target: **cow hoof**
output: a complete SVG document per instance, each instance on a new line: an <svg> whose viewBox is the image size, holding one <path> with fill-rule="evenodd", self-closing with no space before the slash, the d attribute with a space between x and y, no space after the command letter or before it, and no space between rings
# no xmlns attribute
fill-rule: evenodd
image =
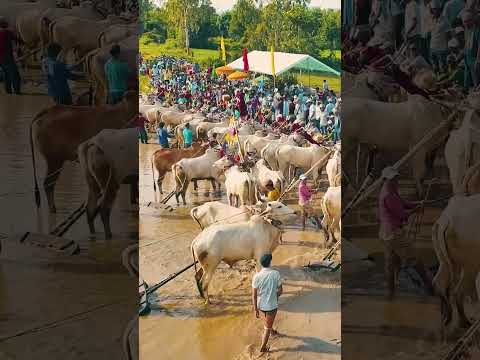
<svg viewBox="0 0 480 360"><path fill-rule="evenodd" d="M111 234L106 234L105 236L105 240L111 240L112 238L112 234L110 233Z"/></svg>
<svg viewBox="0 0 480 360"><path fill-rule="evenodd" d="M56 208L50 208L50 213L52 214L56 214L57 210L56 212Z"/></svg>
<svg viewBox="0 0 480 360"><path fill-rule="evenodd" d="M90 241L91 240L95 240L96 238L95 234L93 233L92 232L89 236Z"/></svg>

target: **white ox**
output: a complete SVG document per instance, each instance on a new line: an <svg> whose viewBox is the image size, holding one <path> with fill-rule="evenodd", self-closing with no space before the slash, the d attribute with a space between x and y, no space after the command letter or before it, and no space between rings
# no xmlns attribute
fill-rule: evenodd
<svg viewBox="0 0 480 360"><path fill-rule="evenodd" d="M448 167L454 194L462 193L466 190L463 183L468 168L480 161L480 114L476 111L469 111L466 114L459 129L451 131L445 147L445 159ZM470 187L477 187L480 185L474 186L470 183Z"/></svg>
<svg viewBox="0 0 480 360"><path fill-rule="evenodd" d="M277 150L283 145L287 145L298 146L302 145L305 140L301 135L297 134L291 134L287 136L283 133L279 139L273 139L262 148L259 154L265 160L267 165L273 170L278 171L279 169L279 165L277 159Z"/></svg>
<svg viewBox="0 0 480 360"><path fill-rule="evenodd" d="M228 158L225 157L218 160L213 164L213 168L215 169L219 179L225 183L226 192L228 201L231 206L239 207L241 205L254 205L257 201L255 179L249 172L241 172L238 166L234 165Z"/></svg>
<svg viewBox="0 0 480 360"><path fill-rule="evenodd" d="M480 231L478 216L480 212L480 194L469 196L458 195L453 196L432 229L432 237L434 249L439 262L439 267L433 281L434 286L441 298L444 331L447 337L456 336L459 329L467 326L470 322L464 307L465 301L468 297L475 302L479 302L475 287L476 278L480 270L480 262L477 257L480 252L480 243L478 235Z"/></svg>
<svg viewBox="0 0 480 360"><path fill-rule="evenodd" d="M275 188L282 192L284 188L285 181L285 177L283 175L280 171L276 171L269 169L266 165L266 161L263 159L261 159L256 162L255 166L252 170L252 173L255 179L260 191L264 192L268 189L266 187L269 182L271 182Z"/></svg>
<svg viewBox="0 0 480 360"><path fill-rule="evenodd" d="M208 137L208 131L216 127L225 127L225 128L229 126L229 122L228 119L227 119L222 122L210 122L204 121L198 124L197 128L196 129L196 134L198 139L202 139Z"/></svg>
<svg viewBox="0 0 480 360"><path fill-rule="evenodd" d="M191 180L210 180L214 191L216 191L216 180L218 177L217 169L212 166L219 158L219 152L209 147L204 154L198 157L182 159L172 166L172 172L175 178L176 184L175 194L177 205L179 202L179 196L182 196L184 205L186 205L185 195Z"/></svg>
<svg viewBox="0 0 480 360"><path fill-rule="evenodd" d="M206 299L206 303L209 304L208 286L218 265L222 261L231 266L238 261L243 260L255 259L259 263L260 259L264 254L271 253L275 250L281 241L282 230L272 224L279 224L278 220L271 219L258 215L253 215L248 221L231 224L223 224L213 225L205 229L192 241L191 248L194 259L194 262L197 258L202 268L195 273L195 277L200 295ZM286 223L295 221L299 218L293 213L287 216L282 216L281 223Z"/></svg>
<svg viewBox="0 0 480 360"><path fill-rule="evenodd" d="M259 214L262 212L261 207L255 206L251 207L243 206L236 208L218 201L214 201L210 202L207 202L190 210L190 215L199 225L202 230L213 224L228 223L235 223L247 221L255 214ZM272 201L267 203L263 213L281 219L281 217L293 214L299 214L280 202L276 201Z"/></svg>
<svg viewBox="0 0 480 360"><path fill-rule="evenodd" d="M139 30L138 24L136 22L131 24L117 24L111 26L100 34L98 38L99 46L100 47L106 46L122 40L131 36L138 36Z"/></svg>
<svg viewBox="0 0 480 360"><path fill-rule="evenodd" d="M337 186L335 187L329 187L322 198L321 203L322 210L324 217L322 221L322 227L324 231L327 245L331 240L339 240L341 236L340 234L341 204L341 186Z"/></svg>
<svg viewBox="0 0 480 360"><path fill-rule="evenodd" d="M326 167L326 171L330 187L334 187L342 185L341 184L341 153L339 148L337 148L334 153L332 157L328 160Z"/></svg>
<svg viewBox="0 0 480 360"><path fill-rule="evenodd" d="M49 38L49 25L55 20L65 16L75 16L81 18L95 20L100 20L104 18L94 7L91 1L86 1L77 6L70 8L59 8L37 9L20 14L17 19L16 26L19 36L28 48L45 48L50 41Z"/></svg>
<svg viewBox="0 0 480 360"><path fill-rule="evenodd" d="M109 218L116 195L122 183L127 182L131 184L131 202L135 203L138 190L138 134L135 128L127 129L104 129L96 135L78 146L77 152L82 171L88 184L88 198L86 207L87 220L91 234L95 233L94 221L98 211L101 216L105 231L105 237L109 240L112 236Z"/></svg>
<svg viewBox="0 0 480 360"><path fill-rule="evenodd" d="M262 149L268 144L278 140L270 132L267 136L263 136L263 133L255 133L255 134L247 136L245 140L245 151L247 152L251 152L255 150L257 154L260 154Z"/></svg>
<svg viewBox="0 0 480 360"><path fill-rule="evenodd" d="M406 152L423 138L426 134L440 123L445 118L440 105L430 102L417 94L409 97L409 101L398 103L387 103L363 99L349 98L342 107L342 117L346 119L355 119L342 124L342 147L343 159L352 159L358 144L376 145L379 151L390 153ZM416 152L411 161L414 178L416 182L418 194L422 194L422 183L427 171L427 165L432 168L435 150L442 144L448 134L448 130L446 129Z"/></svg>
<svg viewBox="0 0 480 360"><path fill-rule="evenodd" d="M194 119L203 119L204 121L205 117L201 114L194 114L186 112L182 112L174 110L168 110L170 111L165 111L161 116L161 121L165 123L166 126L175 126L189 122L193 120Z"/></svg>
<svg viewBox="0 0 480 360"><path fill-rule="evenodd" d="M78 59L82 58L88 53L98 48L99 44L99 36L112 25L126 22L126 20L120 17L112 15L109 15L106 20L94 21L89 19L85 19L73 16L69 16L63 17L54 21L51 26L52 41L56 42L62 47L62 51L59 57L65 59L67 55L71 50L75 50Z"/></svg>
<svg viewBox="0 0 480 360"><path fill-rule="evenodd" d="M316 169L312 173L312 179L316 185L317 181L322 169L328 161L328 159L324 157L329 154L329 149L325 147L313 144L307 148L289 145L284 145L277 148L276 155L279 169L285 177L289 178L290 169L295 170L297 167L306 171L313 167L320 159L324 158L323 162L317 165Z"/></svg>
<svg viewBox="0 0 480 360"><path fill-rule="evenodd" d="M85 58L85 71L88 75L89 79L94 83L94 90L95 104L105 104L107 101L107 94L108 86L105 73L105 63L111 58L110 51L112 46L105 46L89 53ZM129 88L138 88L138 82L136 70L137 65L138 43L138 36L133 36L119 42L121 49L120 56L120 60L127 62L130 70L130 76L128 80L128 84Z"/></svg>
<svg viewBox="0 0 480 360"><path fill-rule="evenodd" d="M0 14L9 24L10 28L15 28L18 17L28 12L35 11L39 11L44 10L50 8L55 8L57 1L55 0L39 0L36 2L25 1L23 2L18 2L2 1L0 4Z"/></svg>

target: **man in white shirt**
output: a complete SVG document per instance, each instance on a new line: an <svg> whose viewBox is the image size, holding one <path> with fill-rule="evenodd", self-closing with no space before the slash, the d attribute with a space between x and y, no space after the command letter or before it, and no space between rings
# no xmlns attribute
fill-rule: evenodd
<svg viewBox="0 0 480 360"><path fill-rule="evenodd" d="M252 277L252 300L255 317L260 318L260 310L264 316L264 330L260 352L263 353L270 351L267 345L271 332L276 333L273 329L273 325L278 309L278 298L283 292L281 276L279 272L270 268L272 258L272 254L266 254L261 257L260 262L262 269Z"/></svg>

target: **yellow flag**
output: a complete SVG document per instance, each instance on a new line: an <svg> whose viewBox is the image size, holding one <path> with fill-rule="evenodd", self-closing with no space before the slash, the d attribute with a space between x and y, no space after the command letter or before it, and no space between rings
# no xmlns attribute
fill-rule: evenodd
<svg viewBox="0 0 480 360"><path fill-rule="evenodd" d="M274 51L274 47L272 44L271 49L271 62L272 74L275 78L276 71L275 73L275 64Z"/></svg>
<svg viewBox="0 0 480 360"><path fill-rule="evenodd" d="M225 45L223 35L221 38L220 47L221 45L222 55L222 60L226 62L226 56Z"/></svg>

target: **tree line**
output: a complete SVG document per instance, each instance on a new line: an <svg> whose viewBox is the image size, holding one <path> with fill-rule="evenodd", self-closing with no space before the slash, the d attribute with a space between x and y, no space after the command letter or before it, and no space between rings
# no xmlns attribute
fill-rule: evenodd
<svg viewBox="0 0 480 360"><path fill-rule="evenodd" d="M278 51L309 54L339 69L341 64L337 52L340 47L341 15L339 10L323 9L309 7L309 0L271 0L264 4L261 0L237 0L231 10L218 14L211 4L210 0L164 0L159 8L150 0L140 0L140 4L143 34L153 41L159 43L169 42L187 51L191 48L218 49L220 36L224 37L229 57L234 58L241 56L241 49L245 47L250 50L269 50L271 45Z"/></svg>

